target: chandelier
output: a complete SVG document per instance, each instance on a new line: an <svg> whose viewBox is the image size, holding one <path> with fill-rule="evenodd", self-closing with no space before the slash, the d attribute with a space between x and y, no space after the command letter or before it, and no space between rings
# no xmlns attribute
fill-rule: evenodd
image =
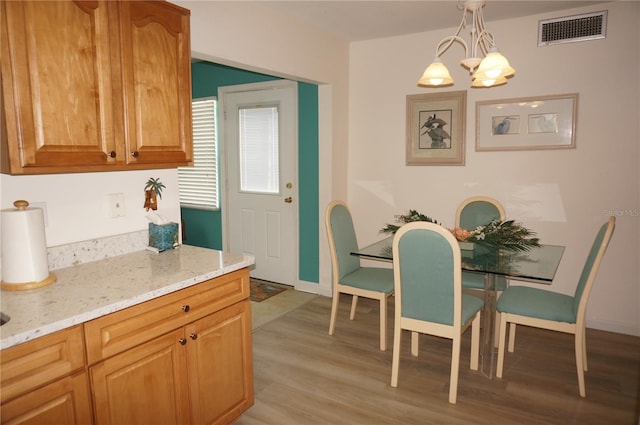
<svg viewBox="0 0 640 425"><path fill-rule="evenodd" d="M515 69L510 66L508 60L497 50L493 34L486 30L482 10L486 1L472 0L467 0L462 7L458 4L458 9L463 10L463 17L455 35L443 38L437 45L435 57L433 63L426 68L423 75L418 82L418 86L437 87L451 86L454 82L448 70L439 58L445 53L454 42L462 44L465 50L465 58L461 60L461 65L469 70L472 77L471 87L490 87L505 84L508 78L515 74ZM468 15L471 15L470 43L471 49L460 35L461 31L468 26L467 19Z"/></svg>

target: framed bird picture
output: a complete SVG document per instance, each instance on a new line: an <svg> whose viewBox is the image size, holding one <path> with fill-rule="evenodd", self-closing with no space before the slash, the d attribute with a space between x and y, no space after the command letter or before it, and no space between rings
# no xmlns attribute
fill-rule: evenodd
<svg viewBox="0 0 640 425"><path fill-rule="evenodd" d="M406 165L465 165L465 131L466 109L466 90L440 93L407 95L406 107L407 120Z"/></svg>
<svg viewBox="0 0 640 425"><path fill-rule="evenodd" d="M476 151L527 150L575 148L575 140L578 93L485 101L476 101Z"/></svg>

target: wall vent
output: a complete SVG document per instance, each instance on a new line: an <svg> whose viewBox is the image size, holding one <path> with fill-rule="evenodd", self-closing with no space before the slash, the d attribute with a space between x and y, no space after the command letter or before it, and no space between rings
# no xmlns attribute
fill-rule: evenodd
<svg viewBox="0 0 640 425"><path fill-rule="evenodd" d="M542 46L598 39L606 38L607 11L597 12L544 20L539 21L538 42L538 46Z"/></svg>

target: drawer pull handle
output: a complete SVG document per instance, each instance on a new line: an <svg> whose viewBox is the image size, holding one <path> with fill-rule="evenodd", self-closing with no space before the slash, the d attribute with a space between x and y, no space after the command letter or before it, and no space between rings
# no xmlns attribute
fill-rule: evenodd
<svg viewBox="0 0 640 425"><path fill-rule="evenodd" d="M131 153L134 158L138 158L139 157L139 153L138 151L134 151Z"/></svg>
<svg viewBox="0 0 640 425"><path fill-rule="evenodd" d="M181 345L185 345L187 342L188 341L184 338L180 338L178 341Z"/></svg>
<svg viewBox="0 0 640 425"><path fill-rule="evenodd" d="M184 305L183 304L182 309L185 313L188 312L189 312L190 308L190 306L188 305Z"/></svg>
<svg viewBox="0 0 640 425"><path fill-rule="evenodd" d="M116 153L115 151L111 151L109 154L110 157L112 158L116 158Z"/></svg>
<svg viewBox="0 0 640 425"><path fill-rule="evenodd" d="M191 332L190 337L192 340L196 340L198 336L196 333L192 333Z"/></svg>

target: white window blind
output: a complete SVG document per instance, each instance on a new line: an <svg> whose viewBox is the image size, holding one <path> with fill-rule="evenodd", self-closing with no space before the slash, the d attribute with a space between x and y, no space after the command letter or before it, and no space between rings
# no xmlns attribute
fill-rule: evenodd
<svg viewBox="0 0 640 425"><path fill-rule="evenodd" d="M275 194L279 193L279 141L278 110L277 106L259 106L239 109L239 131L240 169L241 191L245 192L268 193Z"/></svg>
<svg viewBox="0 0 640 425"><path fill-rule="evenodd" d="M219 209L217 174L217 136L216 113L217 102L216 97L193 100L192 105L194 160L194 165L190 167L178 167L179 189L179 195L181 207L200 209Z"/></svg>

